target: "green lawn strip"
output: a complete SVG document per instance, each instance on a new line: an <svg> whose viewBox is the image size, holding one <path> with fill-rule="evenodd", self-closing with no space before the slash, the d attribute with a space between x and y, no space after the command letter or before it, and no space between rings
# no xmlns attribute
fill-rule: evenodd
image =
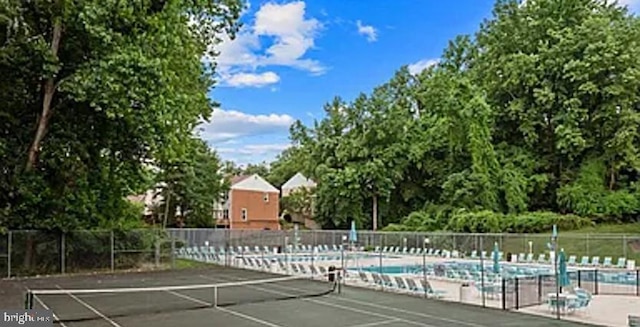
<svg viewBox="0 0 640 327"><path fill-rule="evenodd" d="M636 265L640 265L640 223L620 225L602 225L571 231L559 231L559 237L558 242L559 248L564 249L567 256L576 255L578 263L582 256L600 256L600 264L606 256L612 257L612 264L616 264L619 257L636 260ZM548 252L547 244L550 240L551 232L544 234L518 235L506 235L502 237L501 250L506 253L529 253L529 241L531 241L535 261L540 253ZM491 252L493 244L484 245L485 251Z"/></svg>

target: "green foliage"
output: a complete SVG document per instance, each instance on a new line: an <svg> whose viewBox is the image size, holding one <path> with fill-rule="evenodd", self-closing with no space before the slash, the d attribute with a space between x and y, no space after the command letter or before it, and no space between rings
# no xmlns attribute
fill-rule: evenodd
<svg viewBox="0 0 640 327"><path fill-rule="evenodd" d="M160 161L161 172L157 176L161 191L162 203L153 214L158 217L167 213L167 226L176 226L177 222L176 216L179 214L184 226L195 228L210 228L213 224L212 214L214 201L219 201L222 195L226 193L230 185L219 172L221 167L220 161L216 153L212 151L204 141L192 138L185 147L186 155L179 159L170 158ZM162 225L166 223L158 219L158 223Z"/></svg>
<svg viewBox="0 0 640 327"><path fill-rule="evenodd" d="M404 66L386 83L350 101L337 97L325 106L325 117L308 127L298 122L291 128L291 138L295 146L273 164L283 171L290 162L318 183L316 208L317 220L327 227L348 228L348 222L355 218L363 228L372 228L373 202L377 202L380 217L387 230L433 230L448 228L460 231L538 231L549 227L550 220L571 228L584 226L585 220L626 222L636 220L640 211L640 198L637 185L640 168L640 43L640 19L619 6L593 0L541 0L523 3L517 0L498 0L495 5L492 17L484 22L475 34L458 36L444 50L439 63L413 76Z"/></svg>
<svg viewBox="0 0 640 327"><path fill-rule="evenodd" d="M103 227L126 228L139 225L140 217L124 197L149 188L148 163L170 166L191 154L190 140L198 123L208 120L215 105L206 97L213 84L215 54L210 52L206 66L201 60L202 55L218 43L223 32L234 35L241 6L240 0L150 1L81 0L77 1L4 1L0 9L0 75L0 163L0 225L13 229L29 228L66 230ZM204 206L190 204L190 209L203 212ZM192 192L208 189L193 187ZM192 176L204 176L203 171Z"/></svg>
<svg viewBox="0 0 640 327"><path fill-rule="evenodd" d="M640 198L637 193L633 189L609 190L606 186L605 181L607 173L607 169L603 160L589 160L584 162L579 171L576 178L570 183L558 189L558 200L561 205L570 210L580 215L586 216L595 217L602 221L613 220L621 220L629 216L638 214L640 207Z"/></svg>
<svg viewBox="0 0 640 327"><path fill-rule="evenodd" d="M498 233L502 232L521 233L539 233L551 231L553 225L557 225L560 230L572 230L590 226L592 222L588 219L573 215L562 215L551 212L530 212L517 215L504 214L487 211L472 212L461 210L453 215L448 225L447 229L457 232L474 233Z"/></svg>

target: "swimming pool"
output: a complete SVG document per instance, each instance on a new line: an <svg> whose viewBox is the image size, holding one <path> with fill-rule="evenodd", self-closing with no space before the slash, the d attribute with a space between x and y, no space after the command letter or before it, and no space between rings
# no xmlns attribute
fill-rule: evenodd
<svg viewBox="0 0 640 327"><path fill-rule="evenodd" d="M543 276L554 276L553 268L546 266L530 266L506 264L502 263L500 272L496 274L493 270L493 263L484 264L484 270L479 263L451 261L450 262L434 263L425 264L427 275L462 280L479 280L482 274L490 278L498 276L508 278L521 278ZM579 271L575 268L569 268L568 273L570 280L584 282L594 282L608 284L631 285L639 285L638 272L634 271L603 271L581 270ZM350 270L393 275L406 274L410 274L423 275L423 266L418 264L412 265L382 265L361 266Z"/></svg>
<svg viewBox="0 0 640 327"><path fill-rule="evenodd" d="M342 257L340 253L334 254L322 253L314 255L309 253L280 253L282 254L265 256L257 255L251 255L251 257L257 257L264 258L270 260L284 259L295 262L299 261L303 262L308 261L335 261L342 260ZM352 253L345 254L344 257L345 260L363 259L380 258L380 255L376 254L372 254L360 253L356 254ZM386 255L382 257L385 259L399 258L396 256Z"/></svg>

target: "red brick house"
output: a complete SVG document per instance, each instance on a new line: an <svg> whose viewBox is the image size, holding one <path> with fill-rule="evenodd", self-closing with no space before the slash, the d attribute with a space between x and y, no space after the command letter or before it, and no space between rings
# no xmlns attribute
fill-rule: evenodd
<svg viewBox="0 0 640 327"><path fill-rule="evenodd" d="M214 217L218 228L241 229L259 229L280 230L279 215L279 190L257 174L253 175L235 176L231 179L231 185L230 190L223 200L217 207L214 213Z"/></svg>

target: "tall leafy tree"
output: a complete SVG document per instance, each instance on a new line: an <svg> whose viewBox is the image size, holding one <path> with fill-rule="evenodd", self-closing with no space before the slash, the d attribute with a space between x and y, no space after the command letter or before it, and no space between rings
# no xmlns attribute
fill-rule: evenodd
<svg viewBox="0 0 640 327"><path fill-rule="evenodd" d="M486 20L475 34L458 36L449 43L438 64L413 76L403 67L386 83L350 102L337 98L325 106L326 117L310 126L294 125L291 132L295 147L286 156L318 182L316 210L318 220L327 227L347 227L349 220L356 219L370 227L379 203L386 225L407 216L405 227L434 229L450 227L459 230L497 230L535 216L541 225L531 226L535 230L545 229L555 216L545 213L527 215L527 211L553 211L559 213L576 213L596 220L633 220L640 212L638 165L640 90L640 20L618 5L596 0L539 1L497 0L491 19ZM580 226L584 221L568 215L570 226ZM522 230L522 224L511 229Z"/></svg>

